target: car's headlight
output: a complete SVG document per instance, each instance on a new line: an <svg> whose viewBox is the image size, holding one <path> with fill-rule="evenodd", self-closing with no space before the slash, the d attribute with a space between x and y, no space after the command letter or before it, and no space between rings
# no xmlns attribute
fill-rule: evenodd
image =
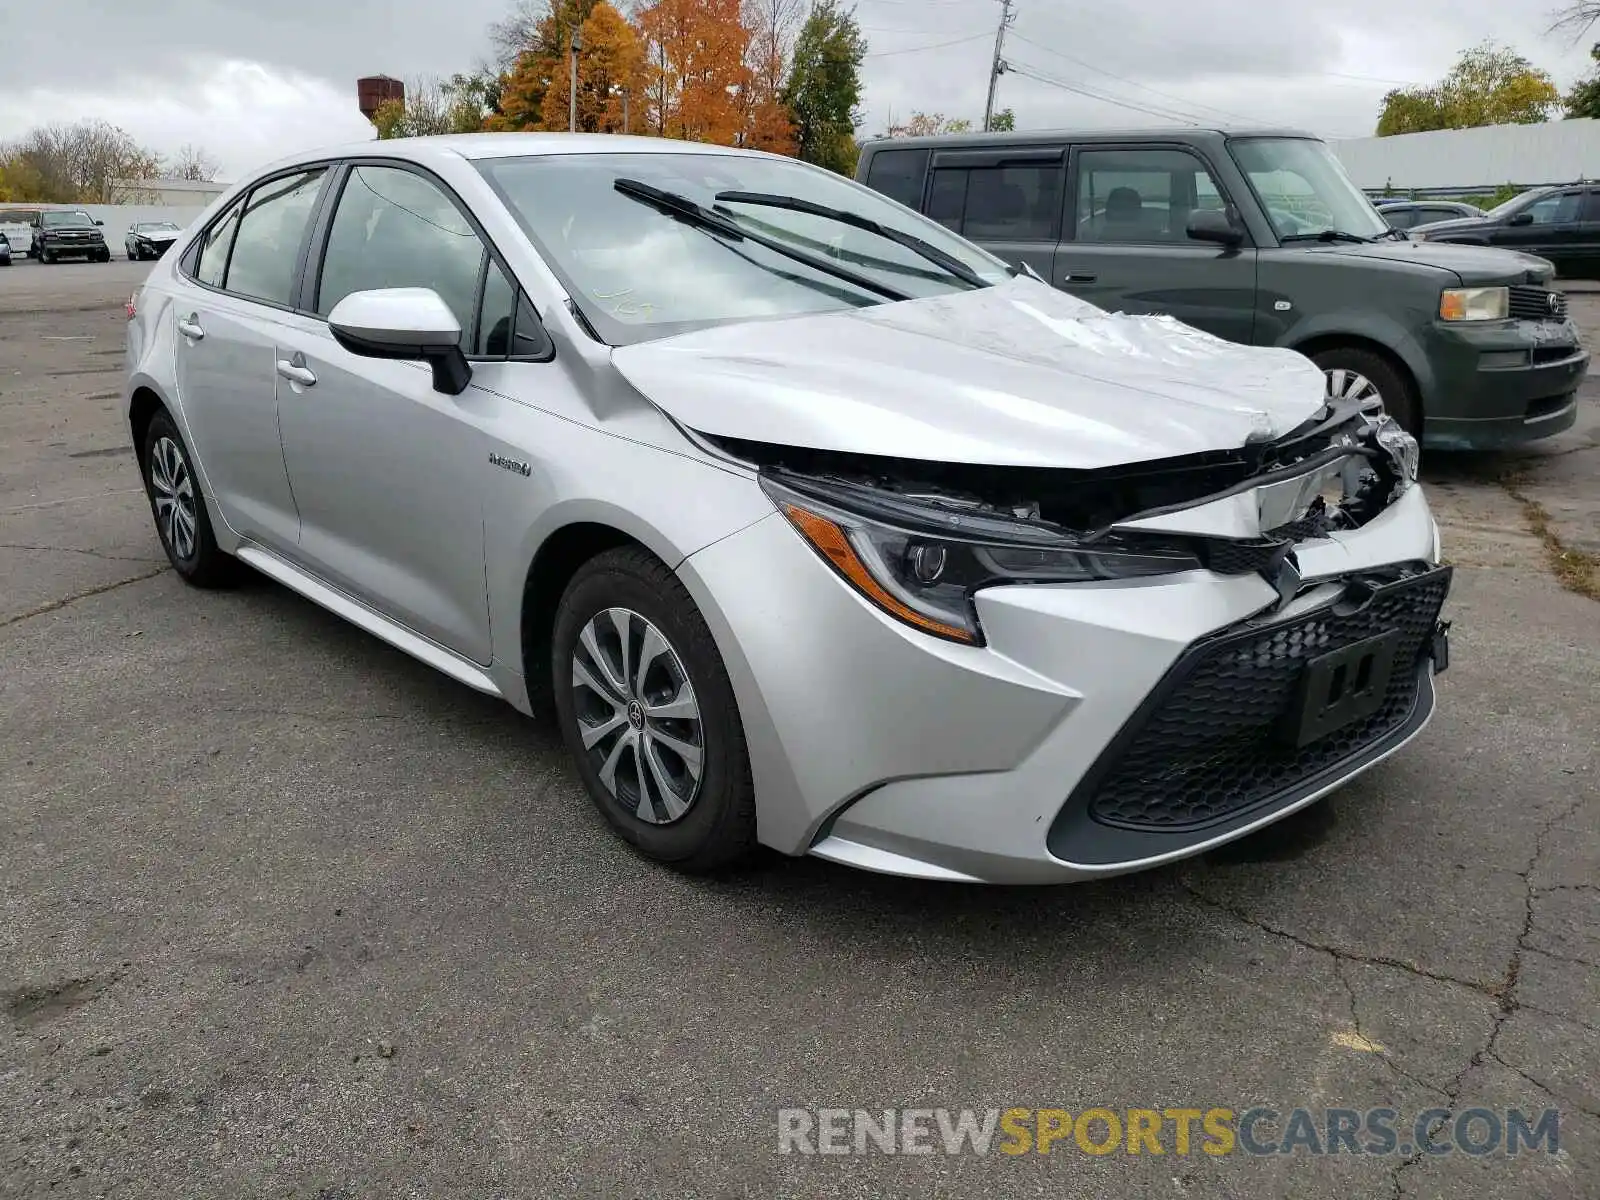
<svg viewBox="0 0 1600 1200"><path fill-rule="evenodd" d="M975 645L983 642L972 599L979 588L1000 584L1079 582L1167 574L1201 567L1198 558L1178 549L1128 550L1110 542L1084 547L1059 530L990 510L956 508L857 485L788 484L763 473L761 487L807 543L848 583L884 612L917 629L950 640Z"/></svg>
<svg viewBox="0 0 1600 1200"><path fill-rule="evenodd" d="M1505 319L1509 312L1509 287L1502 286L1449 289L1443 290L1438 314L1442 320L1452 322L1484 321Z"/></svg>

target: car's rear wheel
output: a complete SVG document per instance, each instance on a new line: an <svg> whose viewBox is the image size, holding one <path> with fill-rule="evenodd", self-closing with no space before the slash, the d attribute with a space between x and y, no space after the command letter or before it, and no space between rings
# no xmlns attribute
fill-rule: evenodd
<svg viewBox="0 0 1600 1200"><path fill-rule="evenodd" d="M603 553L576 571L557 609L552 646L552 681L560 728L589 795L613 829L646 856L684 871L707 871L733 864L755 847L754 791L745 739L731 684L712 636L683 584L670 569L642 548L623 548Z"/></svg>
<svg viewBox="0 0 1600 1200"><path fill-rule="evenodd" d="M190 453L170 415L162 410L150 420L139 459L158 534L172 566L185 581L202 588L224 587L235 583L243 571L240 562L218 548Z"/></svg>
<svg viewBox="0 0 1600 1200"><path fill-rule="evenodd" d="M1403 372L1382 355L1360 347L1336 347L1314 354L1313 361L1324 373L1328 399L1354 399L1378 404L1414 436L1421 436L1422 415L1413 385Z"/></svg>

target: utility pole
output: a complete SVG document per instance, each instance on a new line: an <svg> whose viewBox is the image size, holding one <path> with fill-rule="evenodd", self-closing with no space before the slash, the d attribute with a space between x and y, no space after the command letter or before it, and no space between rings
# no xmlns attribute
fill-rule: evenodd
<svg viewBox="0 0 1600 1200"><path fill-rule="evenodd" d="M1002 13L998 27L990 76L983 128L986 133L991 130L999 76L1007 70L1007 66L1002 57L1004 34L1015 18L1011 10L1012 0L1000 0Z"/></svg>
<svg viewBox="0 0 1600 1200"><path fill-rule="evenodd" d="M623 88L623 100L624 134L630 133L630 109L631 91L627 88Z"/></svg>
<svg viewBox="0 0 1600 1200"><path fill-rule="evenodd" d="M569 132L577 132L578 55L582 47L581 38L581 29L575 26L571 42L570 67L569 128Z"/></svg>

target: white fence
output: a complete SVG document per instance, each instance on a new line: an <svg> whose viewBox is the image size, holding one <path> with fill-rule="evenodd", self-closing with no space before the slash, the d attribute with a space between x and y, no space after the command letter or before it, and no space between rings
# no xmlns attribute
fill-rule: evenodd
<svg viewBox="0 0 1600 1200"><path fill-rule="evenodd" d="M1506 125L1337 141L1329 143L1358 187L1373 191L1392 185L1396 190L1490 192L1505 184L1528 186L1600 178L1600 120L1579 118L1531 125Z"/></svg>

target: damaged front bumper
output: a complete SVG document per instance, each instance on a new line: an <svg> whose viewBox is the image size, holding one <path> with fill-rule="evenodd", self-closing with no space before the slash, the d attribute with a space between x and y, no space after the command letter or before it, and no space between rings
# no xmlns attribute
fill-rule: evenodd
<svg viewBox="0 0 1600 1200"><path fill-rule="evenodd" d="M679 568L722 646L751 748L761 840L780 849L903 875L990 882L1054 882L1132 871L1206 850L1309 804L1416 737L1434 709L1432 674L1446 644L1439 617L1451 573L1438 565L1438 531L1415 479L1414 444L1388 437L1387 426L1350 415L1289 451L1284 442L1258 460L1253 477L1088 529L1047 521L1043 509L1067 515L1063 500L1045 501L1037 518L1004 496L962 518L963 529L991 539L1008 518L1049 525L1081 555L1187 553L1197 560L1178 570L1149 573L1090 563L1075 582L991 582L971 590L972 639L920 627L840 565L861 541L843 524L830 552L779 503L780 513L691 557ZM789 471L781 495L805 495Z"/></svg>

